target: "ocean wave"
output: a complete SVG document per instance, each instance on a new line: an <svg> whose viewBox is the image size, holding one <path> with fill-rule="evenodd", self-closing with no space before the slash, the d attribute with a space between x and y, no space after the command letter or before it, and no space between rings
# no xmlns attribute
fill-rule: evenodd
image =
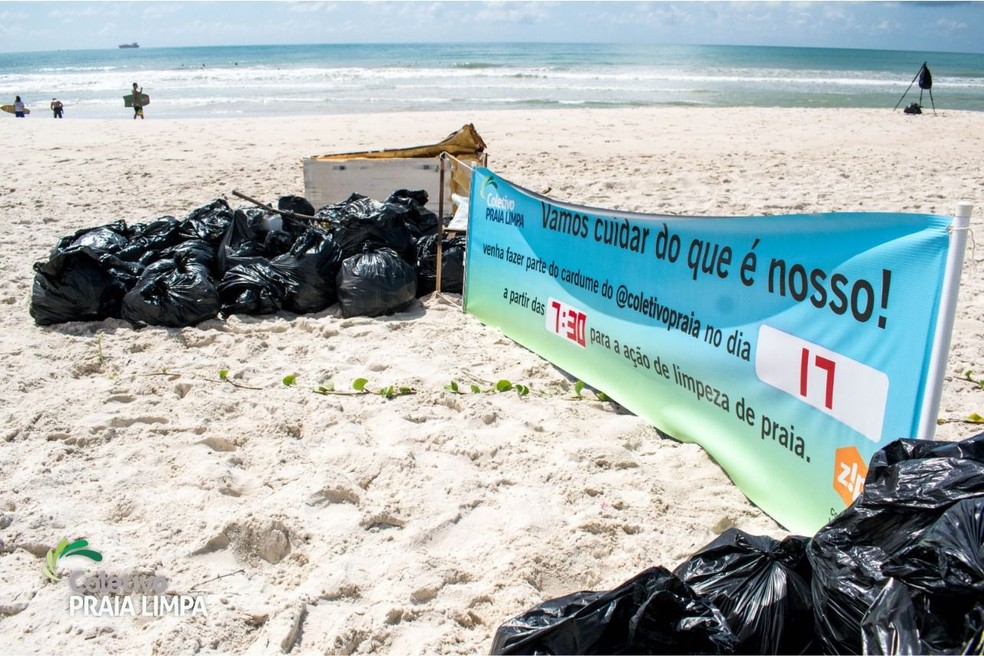
<svg viewBox="0 0 984 656"><path fill-rule="evenodd" d="M719 106L845 106L878 107L893 104L913 81L911 68L902 60L912 53L721 47L686 48L557 44L405 45L303 46L144 49L134 52L97 51L0 54L0 95L21 95L32 108L44 108L53 96L66 103L68 117L126 116L121 100L136 80L153 99L147 115L202 116L269 114L276 108L302 113L362 111L378 112L437 107L552 107ZM984 56L934 54L934 99L939 107L984 111Z"/></svg>

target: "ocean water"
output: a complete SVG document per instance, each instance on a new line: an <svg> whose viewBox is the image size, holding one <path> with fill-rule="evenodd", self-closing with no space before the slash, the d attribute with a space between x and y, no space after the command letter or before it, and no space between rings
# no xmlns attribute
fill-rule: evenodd
<svg viewBox="0 0 984 656"><path fill-rule="evenodd" d="M232 47L150 48L20 53L0 53L0 101L7 104L19 94L38 116L49 116L48 103L55 96L64 102L66 118L131 118L132 111L124 108L122 98L137 81L151 97L146 117L182 118L328 114L455 109L511 109L660 106L845 107L893 108L904 97L903 106L919 100L920 90L914 79L925 61L933 76L932 101L938 110L954 109L984 111L984 54L781 47L590 44L379 44L375 45L284 45ZM923 92L922 106L931 107L929 92Z"/></svg>

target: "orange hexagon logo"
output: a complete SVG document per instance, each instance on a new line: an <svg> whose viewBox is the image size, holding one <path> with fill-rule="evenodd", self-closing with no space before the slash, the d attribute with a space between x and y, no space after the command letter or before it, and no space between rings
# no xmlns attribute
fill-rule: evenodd
<svg viewBox="0 0 984 656"><path fill-rule="evenodd" d="M855 446L850 446L836 449L835 456L833 486L844 502L845 507L849 506L861 494L868 471L866 463Z"/></svg>

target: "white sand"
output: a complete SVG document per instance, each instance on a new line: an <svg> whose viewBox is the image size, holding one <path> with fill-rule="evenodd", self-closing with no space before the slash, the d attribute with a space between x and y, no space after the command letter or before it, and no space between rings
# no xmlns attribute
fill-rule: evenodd
<svg viewBox="0 0 984 656"><path fill-rule="evenodd" d="M0 367L0 643L5 653L168 653L348 653L486 653L498 624L544 599L584 589L609 589L651 565L672 568L729 526L782 538L785 530L749 502L699 447L661 438L651 425L587 394L577 399L562 372L439 298L429 298L399 316L341 319L334 307L316 315L240 316L187 329L134 328L118 320L38 328L28 314L33 270L60 236L122 218L134 222L185 213L213 199L238 190L268 201L304 190L301 158L318 154L431 143L471 121L489 144L490 167L515 183L570 202L637 211L724 215L866 210L949 213L964 199L984 213L984 113L940 112L917 117L887 110L648 109L644 110L438 113L230 120L80 121L0 118L4 165L0 185ZM44 554L62 538L84 537L106 558L98 565L76 556L63 567L166 576L172 592L205 591L208 617L120 618L70 617L67 582L49 583L41 574ZM959 440L981 429L961 420L984 409L984 390L960 378L970 368L984 378L984 304L979 266L984 250L968 251L940 417L939 438ZM377 396L321 396L310 390L331 381L343 390L363 376L372 390L392 384L413 386L418 393L389 400ZM503 378L529 386L532 394L450 394L447 383L488 385ZM242 387L217 380L222 368Z"/></svg>

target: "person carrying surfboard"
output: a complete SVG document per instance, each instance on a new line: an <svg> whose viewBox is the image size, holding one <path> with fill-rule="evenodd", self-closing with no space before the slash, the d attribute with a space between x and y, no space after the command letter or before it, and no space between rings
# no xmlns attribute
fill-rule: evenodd
<svg viewBox="0 0 984 656"><path fill-rule="evenodd" d="M15 97L14 108L15 117L25 117L25 107L23 101L19 95Z"/></svg>
<svg viewBox="0 0 984 656"><path fill-rule="evenodd" d="M134 114L134 119L138 118L142 119L144 118L142 100L142 86L138 90L138 85L135 81L132 86L132 90Z"/></svg>

